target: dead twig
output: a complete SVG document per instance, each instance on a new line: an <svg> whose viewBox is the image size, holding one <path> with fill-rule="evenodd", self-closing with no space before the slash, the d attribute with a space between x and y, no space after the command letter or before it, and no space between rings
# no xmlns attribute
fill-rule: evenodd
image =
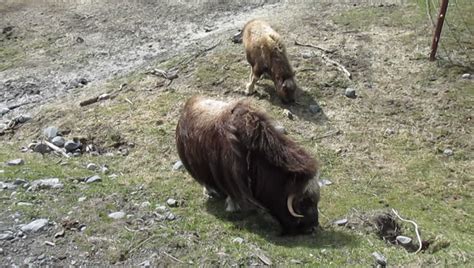
<svg viewBox="0 0 474 268"><path fill-rule="evenodd" d="M332 131L325 134L321 136L311 138L313 139L311 140L317 140L325 138L336 135L340 134L342 132L339 130L335 130L337 131Z"/></svg>
<svg viewBox="0 0 474 268"><path fill-rule="evenodd" d="M179 65L185 65L192 61L193 60L199 57L205 53L211 50L212 50L218 46L221 42L220 39L219 41L212 45L199 51L199 52L193 55L186 60L182 61L184 62L179 63Z"/></svg>
<svg viewBox="0 0 474 268"><path fill-rule="evenodd" d="M423 246L422 243L421 236L420 236L417 223L411 220L407 220L400 217L396 210L392 208L392 212L401 220L405 222L408 222L413 224L415 228L415 231L419 245L419 247L417 251L414 253L416 254L421 251Z"/></svg>
<svg viewBox="0 0 474 268"><path fill-rule="evenodd" d="M163 254L168 257L175 261L180 263L183 264L186 262L180 260L164 251L162 251Z"/></svg>
<svg viewBox="0 0 474 268"><path fill-rule="evenodd" d="M57 152L61 154L67 158L71 157L62 150L62 149L51 143L47 141L44 141L45 144L52 149Z"/></svg>
<svg viewBox="0 0 474 268"><path fill-rule="evenodd" d="M118 93L105 93L98 96L91 98L85 100L80 102L80 105L81 107L89 105L103 100L111 99L115 98L118 94Z"/></svg>
<svg viewBox="0 0 474 268"><path fill-rule="evenodd" d="M335 52L335 50L329 50L312 44L308 44L302 43L296 40L295 40L294 44L298 46L301 46L314 48L320 50L324 52L329 53L331 54Z"/></svg>

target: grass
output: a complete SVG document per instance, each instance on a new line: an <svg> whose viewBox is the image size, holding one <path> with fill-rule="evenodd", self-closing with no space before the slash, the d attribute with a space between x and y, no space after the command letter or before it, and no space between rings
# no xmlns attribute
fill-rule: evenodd
<svg viewBox="0 0 474 268"><path fill-rule="evenodd" d="M136 72L89 90L78 98L115 90L125 82L129 90L122 90L117 98L84 107L67 100L47 105L32 122L24 125L17 132L18 139L3 138L0 162L23 157L26 165L15 167L1 166L0 181L18 178L33 179L57 177L65 184L64 190L44 190L33 193L20 189L13 199L6 190L0 192L3 219L14 211L21 212L21 222L42 216L59 223L66 218L75 219L88 226L83 233L69 233L65 245L73 244L99 262L137 264L157 253L156 262L173 264L240 265L262 264L262 256L268 257L275 265L342 266L367 266L373 264L372 252L377 251L387 257L390 266L468 266L473 257L473 204L471 119L473 99L472 81L460 80L458 76L467 70L463 67L431 64L422 59L410 60L416 41L429 39L428 34L412 39L402 35L387 37L381 41L390 42L397 50L388 49L376 41L369 41L364 49L399 56L390 66L382 64L383 58L371 57L375 67L355 70L357 77L373 78L373 90L355 82L360 98L351 100L340 94L352 82L342 81L330 66L321 66L315 76L305 73L298 76L298 83L308 89L302 99L303 106L315 100L324 103L323 111L330 120L326 121L307 114L304 107L293 107L297 120L290 120L282 114L282 106L270 90L254 101L288 130L289 135L321 161L323 177L331 180L334 184L322 188L321 215L320 220L323 230L311 235L280 238L278 224L265 213L231 214L224 212L224 203L204 200L201 187L184 171L173 171L172 166L178 159L174 143L174 131L181 107L191 95L199 93L219 98L236 98L242 96L236 92L248 78L248 69L239 46L224 45L180 68L180 77L169 86L154 87L160 78ZM394 207L403 217L415 220L420 226L422 237L433 241L432 250L417 255L408 253L400 247L388 244L363 228L336 227L331 222L354 214L388 210ZM345 27L354 27L367 34L405 30L408 36L415 36L425 28L417 24L424 20L422 9L407 13L399 7L357 7L335 15L334 22ZM70 137L84 136L115 156L83 156L67 160L67 165L58 165L59 158L19 152L17 148L40 136L41 129L51 125L71 131ZM117 178L102 174L102 182L91 184L80 183L76 180L96 173L85 168L89 162L108 165ZM180 206L169 210L178 217L172 221L158 221L153 212L170 197L180 201ZM183 60L181 56L156 64L157 68L169 69ZM119 220L111 220L106 215L119 209L133 216ZM130 150L128 156L121 156L113 145L119 141ZM413 226L402 223L404 234L414 237ZM335 129L341 130L341 134L319 139L315 138ZM293 57L302 68L315 63ZM448 147L453 148L455 154L449 158L441 152ZM357 60L356 55L349 51L340 56ZM18 205L19 201L35 203L32 207ZM326 84L332 93L321 93ZM387 128L395 129L394 134L385 134ZM150 207L141 207L142 202L151 202ZM236 243L234 238L243 238L243 243Z"/></svg>

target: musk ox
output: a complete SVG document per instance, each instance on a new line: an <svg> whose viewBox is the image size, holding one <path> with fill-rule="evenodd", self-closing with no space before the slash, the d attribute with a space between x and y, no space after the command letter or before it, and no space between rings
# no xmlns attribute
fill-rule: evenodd
<svg viewBox="0 0 474 268"><path fill-rule="evenodd" d="M262 208L268 211L281 224L284 234L295 234L308 232L318 225L319 186L317 182L318 164L303 148L275 129L267 114L254 108L247 100L224 102L196 96L188 100L183 110L176 129L176 143L179 156L189 174L209 192L226 198L227 210Z"/></svg>
<svg viewBox="0 0 474 268"><path fill-rule="evenodd" d="M247 94L251 94L254 90L254 86L263 74L270 76L274 83L276 92L283 102L294 102L297 86L294 78L295 74L290 64L286 54L286 49L279 34L268 24L261 20L251 20L244 25L242 37L247 60L251 66L250 81L247 85Z"/></svg>

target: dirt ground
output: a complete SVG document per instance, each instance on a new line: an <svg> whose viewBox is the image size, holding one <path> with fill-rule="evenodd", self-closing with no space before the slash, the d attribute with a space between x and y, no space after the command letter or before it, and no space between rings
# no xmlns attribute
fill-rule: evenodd
<svg viewBox="0 0 474 268"><path fill-rule="evenodd" d="M0 182L58 177L65 188L34 191L0 189L0 234L12 234L13 238L0 241L0 265L168 265L324 265L374 266L372 251L381 252L394 266L468 265L473 258L473 163L472 114L474 86L472 56L474 40L466 26L453 46L444 42L437 62L427 62L432 28L420 1L227 1L85 1L0 1L0 109L10 107L0 118L0 124L27 113L32 119L1 135L0 162L22 157L26 164L16 167L0 164ZM252 99L286 129L289 135L321 161L323 177L333 183L322 188L321 217L322 232L294 238L279 237L277 224L267 214L229 215L223 211L223 204L204 201L201 189L185 171L172 169L178 159L174 143L174 131L180 110L190 95L201 94L220 99L242 98L249 70L241 44L232 43L231 38L251 18L264 18L283 35L300 90L296 104L286 105L280 102L269 80L259 81ZM365 226L368 215L394 207L407 218L415 219L422 229L423 239L437 246L414 255L382 240ZM85 155L67 159L51 154L23 153L17 149L42 138L43 128L56 125L67 138L78 137L101 149L99 156ZM50 221L41 232L29 234L19 232L22 225L40 217ZM80 102L107 92L119 94L115 98L80 107ZM172 81L150 73L155 69L177 71L178 77ZM353 75L350 80L338 68L324 60L322 54L340 63ZM85 168L91 162L111 169L107 174ZM85 184L83 178L99 174L103 179L98 184ZM116 211L126 211L125 219L111 220L107 214ZM459 0L461 12L474 10L472 3ZM399 222L404 234L414 236L411 225ZM344 95L348 87L356 89L356 99ZM332 223L346 217L349 223L338 227ZM168 198L177 199L178 206L165 205ZM321 48L296 45L295 41Z"/></svg>

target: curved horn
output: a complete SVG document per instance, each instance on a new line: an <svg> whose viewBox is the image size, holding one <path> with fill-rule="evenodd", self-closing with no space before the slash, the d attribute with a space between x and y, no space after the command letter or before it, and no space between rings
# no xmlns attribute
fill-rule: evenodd
<svg viewBox="0 0 474 268"><path fill-rule="evenodd" d="M295 196L293 195L295 194L290 194L288 197L287 201L287 205L289 213L293 216L299 218L301 218L305 216L295 213L295 212L293 208L293 200Z"/></svg>

